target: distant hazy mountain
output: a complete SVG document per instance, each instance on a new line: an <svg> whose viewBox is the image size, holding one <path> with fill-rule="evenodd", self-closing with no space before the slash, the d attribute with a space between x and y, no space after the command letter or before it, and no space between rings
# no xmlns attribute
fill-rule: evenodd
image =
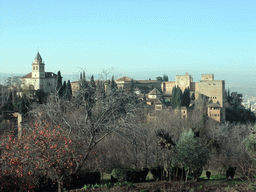
<svg viewBox="0 0 256 192"><path fill-rule="evenodd" d="M0 84L4 84L6 79L9 77L17 76L20 77L24 76L26 74L20 73L12 73L14 74L10 73L4 73L0 72Z"/></svg>

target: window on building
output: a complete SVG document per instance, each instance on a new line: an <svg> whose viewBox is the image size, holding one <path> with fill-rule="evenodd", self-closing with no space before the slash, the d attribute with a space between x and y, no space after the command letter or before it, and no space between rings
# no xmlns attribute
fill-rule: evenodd
<svg viewBox="0 0 256 192"><path fill-rule="evenodd" d="M38 70L38 66L36 66L36 70Z"/></svg>
<svg viewBox="0 0 256 192"><path fill-rule="evenodd" d="M33 67L33 70L35 70L35 67Z"/></svg>

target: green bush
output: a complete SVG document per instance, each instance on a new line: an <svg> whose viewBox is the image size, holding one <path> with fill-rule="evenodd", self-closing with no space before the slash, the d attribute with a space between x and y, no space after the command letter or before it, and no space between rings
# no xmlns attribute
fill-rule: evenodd
<svg viewBox="0 0 256 192"><path fill-rule="evenodd" d="M183 130L183 131L176 146L176 152L173 157L174 163L175 164L182 164L186 167L189 168L190 174L194 179L196 179L200 177L202 172L202 168L207 164L207 160L210 158L209 153L210 151L208 149L200 139L194 137L194 132L190 129L188 130Z"/></svg>
<svg viewBox="0 0 256 192"><path fill-rule="evenodd" d="M132 182L136 182L145 181L146 179L147 173L148 175L149 169L147 168L145 168L141 170L129 169L116 168L112 170L111 175L113 177L119 181L117 182L125 182L123 181Z"/></svg>
<svg viewBox="0 0 256 192"><path fill-rule="evenodd" d="M124 169L120 168L116 168L112 170L111 174L114 178L118 180L118 182L121 182L128 181L128 180L130 177L131 173L131 169Z"/></svg>

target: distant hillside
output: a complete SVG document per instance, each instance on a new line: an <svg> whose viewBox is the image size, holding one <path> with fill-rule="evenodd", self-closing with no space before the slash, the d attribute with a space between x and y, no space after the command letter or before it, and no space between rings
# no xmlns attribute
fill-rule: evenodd
<svg viewBox="0 0 256 192"><path fill-rule="evenodd" d="M20 73L16 73L18 74L14 73L13 74L9 73L4 73L0 72L0 84L5 84L5 80L9 77L17 76L20 77L24 76L26 74Z"/></svg>

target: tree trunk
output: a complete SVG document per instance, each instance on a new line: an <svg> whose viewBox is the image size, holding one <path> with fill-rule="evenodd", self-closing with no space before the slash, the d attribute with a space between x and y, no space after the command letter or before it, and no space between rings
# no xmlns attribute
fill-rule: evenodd
<svg viewBox="0 0 256 192"><path fill-rule="evenodd" d="M58 182L58 192L61 192L61 182Z"/></svg>

